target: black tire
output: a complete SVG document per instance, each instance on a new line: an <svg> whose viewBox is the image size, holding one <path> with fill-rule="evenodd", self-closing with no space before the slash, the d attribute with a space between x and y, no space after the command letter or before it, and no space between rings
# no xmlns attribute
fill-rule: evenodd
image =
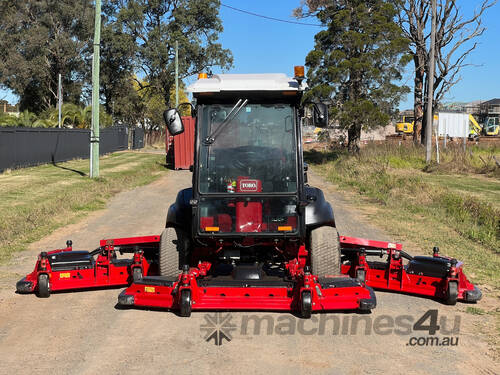
<svg viewBox="0 0 500 375"><path fill-rule="evenodd" d="M38 297L43 298L48 298L50 295L50 287L49 278L47 274L40 274L38 278L38 282L37 287L38 285L38 291L37 293Z"/></svg>
<svg viewBox="0 0 500 375"><path fill-rule="evenodd" d="M315 229L311 231L310 240L311 265L313 274L319 277L332 276L341 274L341 257L339 236L335 227L324 226Z"/></svg>
<svg viewBox="0 0 500 375"><path fill-rule="evenodd" d="M300 314L301 318L305 319L309 319L311 317L312 311L312 299L311 292L307 290L302 292L301 299L301 307Z"/></svg>
<svg viewBox="0 0 500 375"><path fill-rule="evenodd" d="M182 231L169 226L168 228L165 228L161 236L159 258L159 268L161 276L174 277L178 276L183 265L186 260L186 238Z"/></svg>
<svg viewBox="0 0 500 375"><path fill-rule="evenodd" d="M454 305L457 303L458 295L458 286L457 282L453 281L448 283L448 288L446 296L445 303L448 305Z"/></svg>
<svg viewBox="0 0 500 375"><path fill-rule="evenodd" d="M366 275L366 271L363 269L358 269L356 272L356 278L359 282L364 283L365 283Z"/></svg>
<svg viewBox="0 0 500 375"><path fill-rule="evenodd" d="M133 282L135 282L141 280L143 277L143 273L141 268L137 267L136 266L133 270Z"/></svg>
<svg viewBox="0 0 500 375"><path fill-rule="evenodd" d="M183 317L189 317L191 314L192 306L191 295L191 291L188 289L184 289L181 291L180 302L180 310L179 315Z"/></svg>

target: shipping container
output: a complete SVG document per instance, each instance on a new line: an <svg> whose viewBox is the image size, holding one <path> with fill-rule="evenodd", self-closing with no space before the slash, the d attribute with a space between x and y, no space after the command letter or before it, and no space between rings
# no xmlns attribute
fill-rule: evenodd
<svg viewBox="0 0 500 375"><path fill-rule="evenodd" d="M166 151L166 159L167 165L171 165L175 170L184 169L189 169L192 164L193 166L194 158L195 126L195 118L188 116L182 117L185 131L183 133L176 136L171 136L167 130L165 139Z"/></svg>

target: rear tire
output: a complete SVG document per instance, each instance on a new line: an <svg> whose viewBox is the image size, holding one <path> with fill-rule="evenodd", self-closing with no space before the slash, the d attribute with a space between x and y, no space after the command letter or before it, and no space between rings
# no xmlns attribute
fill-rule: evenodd
<svg viewBox="0 0 500 375"><path fill-rule="evenodd" d="M324 226L315 229L311 231L310 240L311 265L313 274L319 277L332 276L341 275L341 257L339 236L335 227Z"/></svg>
<svg viewBox="0 0 500 375"><path fill-rule="evenodd" d="M186 260L185 239L183 232L172 227L164 228L160 241L159 264L160 276L177 277L181 268Z"/></svg>
<svg viewBox="0 0 500 375"><path fill-rule="evenodd" d="M43 298L48 298L50 295L50 289L49 278L47 274L40 274L38 278L38 294L37 292L38 297Z"/></svg>

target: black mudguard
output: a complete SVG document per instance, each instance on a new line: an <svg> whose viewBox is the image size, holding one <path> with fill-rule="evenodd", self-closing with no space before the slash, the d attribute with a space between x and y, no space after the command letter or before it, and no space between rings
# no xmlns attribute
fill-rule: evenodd
<svg viewBox="0 0 500 375"><path fill-rule="evenodd" d="M193 195L192 188L185 188L187 189L180 190L177 196L175 203L170 206L168 211L166 223L166 227L175 227L183 229L187 232L189 232L191 227L192 209L190 202Z"/></svg>
<svg viewBox="0 0 500 375"><path fill-rule="evenodd" d="M333 210L329 202L325 198L323 192L319 189L314 187L306 186L305 189L306 198L309 204L305 208L305 223L307 228L311 229L325 225L335 226L335 222Z"/></svg>

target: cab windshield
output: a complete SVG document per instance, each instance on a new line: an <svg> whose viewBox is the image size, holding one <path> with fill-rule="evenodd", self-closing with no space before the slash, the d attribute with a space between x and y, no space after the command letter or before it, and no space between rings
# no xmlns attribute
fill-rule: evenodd
<svg viewBox="0 0 500 375"><path fill-rule="evenodd" d="M498 117L492 117L488 118L487 126L487 131L492 131L499 125L500 121Z"/></svg>
<svg viewBox="0 0 500 375"><path fill-rule="evenodd" d="M199 160L200 170L200 193L292 193L297 191L296 145L295 139L293 106L285 104L246 104L240 108L234 105L204 105L199 116L201 136Z"/></svg>

